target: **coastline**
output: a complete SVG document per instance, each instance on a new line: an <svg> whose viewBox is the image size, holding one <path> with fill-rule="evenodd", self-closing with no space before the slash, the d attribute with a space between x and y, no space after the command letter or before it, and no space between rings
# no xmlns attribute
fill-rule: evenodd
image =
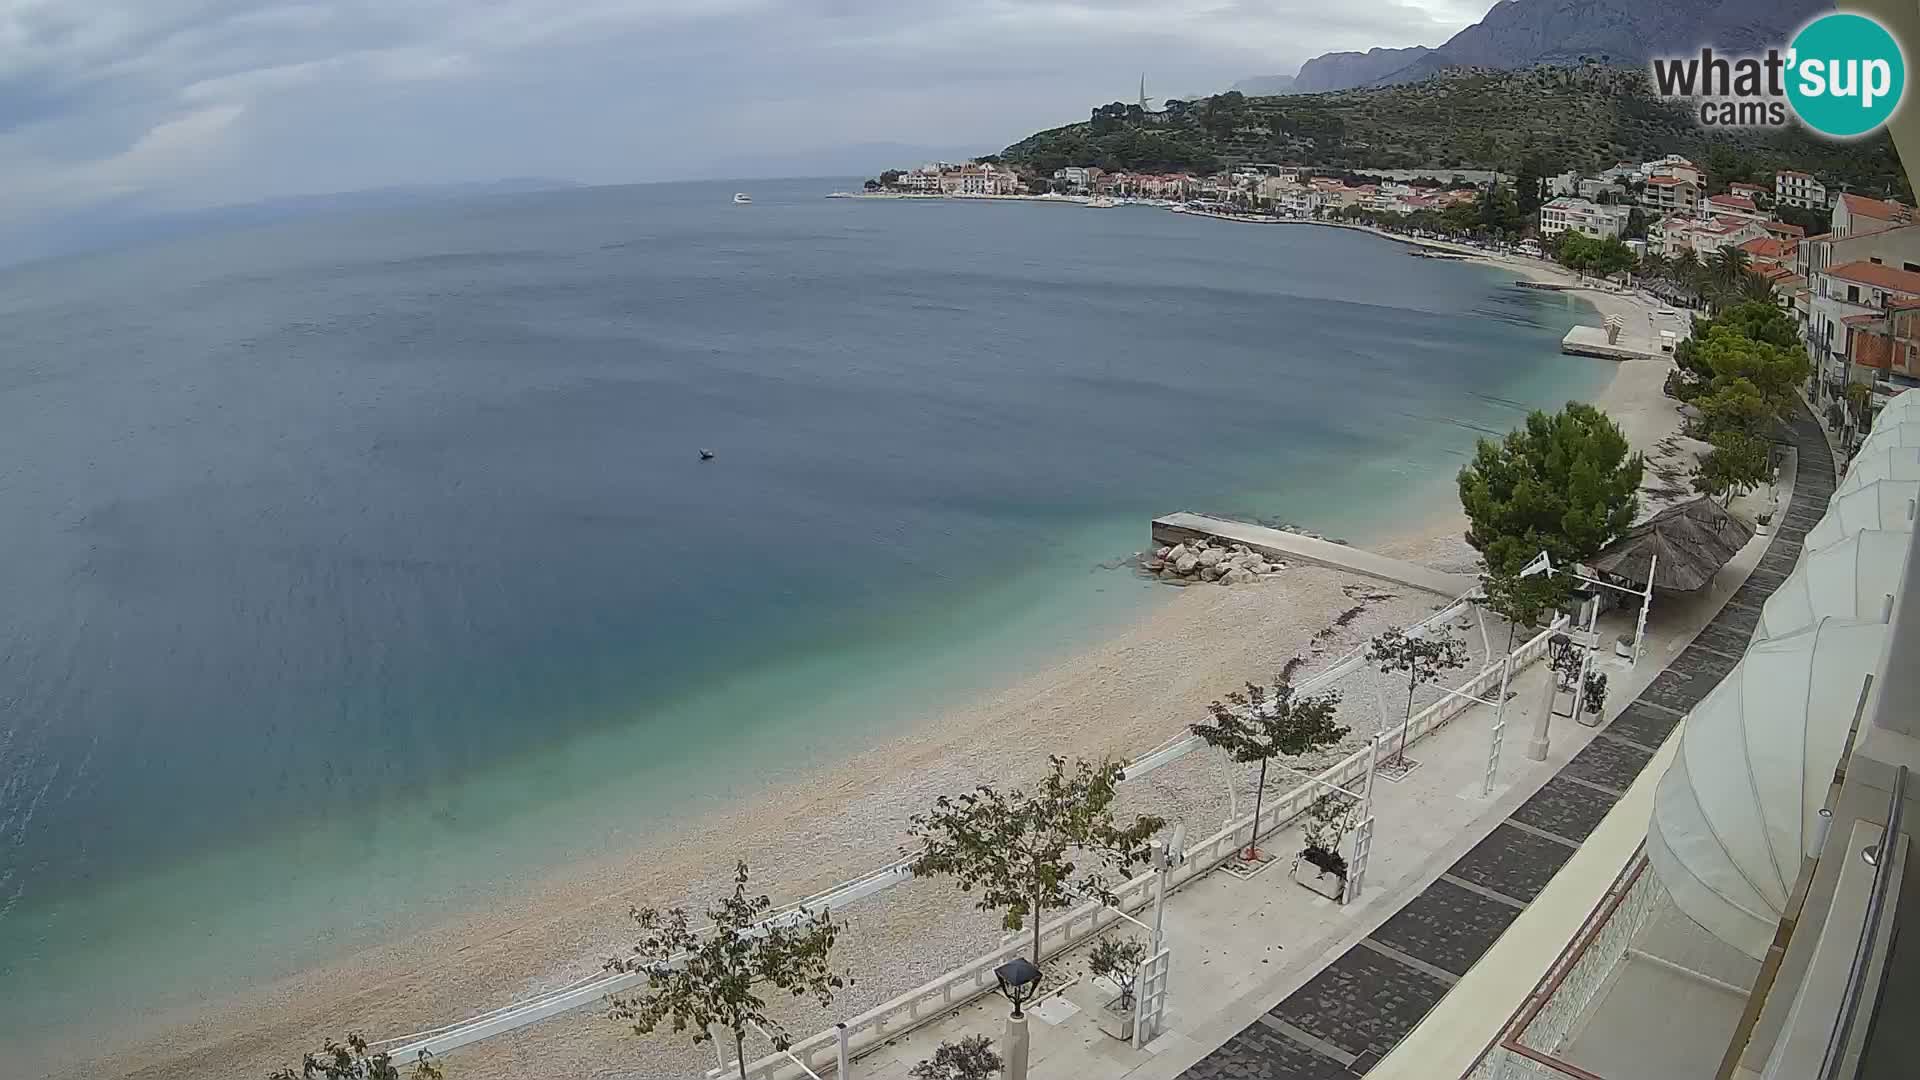
<svg viewBox="0 0 1920 1080"><path fill-rule="evenodd" d="M955 708L930 707L901 733L848 758L789 776L685 827L633 839L625 850L526 884L492 911L468 916L223 1002L157 1020L150 1034L96 1068L77 1067L57 1075L203 1075L195 1060L222 1061L221 1075L257 1074L293 1060L293 1052L353 1029L379 1037L453 1020L590 972L622 941L627 904L701 904L736 856L755 867L755 884L782 900L801 896L893 857L904 837L904 820L938 794L1032 775L1049 752L1086 756L1139 754L1200 715L1206 701L1319 642L1324 656L1428 612L1433 598L1411 593L1369 605L1363 617L1323 639L1320 635L1374 583L1329 571L1296 567L1272 583L1250 588L1179 590L1098 644ZM998 941L998 929L945 882L908 884L846 913L856 926L838 955L862 980L833 1011L840 1015L904 989ZM671 1037L634 1040L590 1008L458 1054L457 1076L576 1075L613 1061L647 1075L679 1074L696 1058ZM1600 398L1640 448L1660 437L1662 365L1649 361L1620 363ZM1225 800L1210 756L1197 755L1124 800L1206 819L1223 816ZM1457 508L1372 540L1371 548L1453 570L1472 564ZM826 1022L817 1010L801 1010L790 1026L802 1035ZM1524 273L1549 271L1486 258L1487 264Z"/></svg>

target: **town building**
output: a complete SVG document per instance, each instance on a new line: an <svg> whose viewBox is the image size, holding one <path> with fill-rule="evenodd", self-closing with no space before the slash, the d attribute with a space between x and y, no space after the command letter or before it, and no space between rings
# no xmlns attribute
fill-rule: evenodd
<svg viewBox="0 0 1920 1080"><path fill-rule="evenodd" d="M1600 205L1587 200L1563 195L1544 203L1540 210L1540 231L1543 237L1551 237L1563 232L1572 231L1596 238L1618 238L1624 230L1629 211L1627 207Z"/></svg>
<svg viewBox="0 0 1920 1080"><path fill-rule="evenodd" d="M1725 216L1757 221L1765 221L1769 215L1759 209L1750 198L1730 193L1707 197L1701 212L1708 216Z"/></svg>
<svg viewBox="0 0 1920 1080"><path fill-rule="evenodd" d="M987 196L1016 194L1025 189L1017 175L1009 170L987 164L974 164L955 167L939 176L939 189L944 195Z"/></svg>
<svg viewBox="0 0 1920 1080"><path fill-rule="evenodd" d="M1815 368L1818 398L1823 404L1841 396L1847 383L1855 380L1852 371L1852 330L1868 320L1861 318L1882 316L1895 301L1920 299L1920 269L1906 270L1865 259L1831 265L1809 277L1808 351Z"/></svg>
<svg viewBox="0 0 1920 1080"><path fill-rule="evenodd" d="M1783 169L1775 174L1775 202L1780 205L1812 209L1820 209L1828 206L1828 194L1825 186L1808 173Z"/></svg>
<svg viewBox="0 0 1920 1080"><path fill-rule="evenodd" d="M1843 192L1834 202L1832 213L1832 234L1838 239L1886 230L1912 222L1912 209L1897 202L1886 201Z"/></svg>
<svg viewBox="0 0 1920 1080"><path fill-rule="evenodd" d="M1869 385L1876 409L1901 392L1920 386L1920 299L1903 299L1891 301L1883 313L1849 319L1849 381Z"/></svg>
<svg viewBox="0 0 1920 1080"><path fill-rule="evenodd" d="M1068 166L1054 172L1052 178L1057 182L1082 192L1091 189L1102 174L1100 169L1080 166Z"/></svg>
<svg viewBox="0 0 1920 1080"><path fill-rule="evenodd" d="M1691 215L1699 209L1701 187L1698 181L1672 176L1652 176L1647 179L1641 194L1641 202L1654 213L1667 214L1681 213Z"/></svg>
<svg viewBox="0 0 1920 1080"><path fill-rule="evenodd" d="M1670 155L1645 163L1641 168L1642 174L1650 181L1656 179L1673 179L1688 182L1698 187L1705 183L1705 172L1689 160L1679 155Z"/></svg>
<svg viewBox="0 0 1920 1080"><path fill-rule="evenodd" d="M941 190L940 175L937 171L928 171L921 168L900 175L893 186L910 192L923 193L933 193Z"/></svg>
<svg viewBox="0 0 1920 1080"><path fill-rule="evenodd" d="M1758 203L1764 197L1768 196L1767 189L1760 185L1741 182L1733 182L1728 185L1728 194L1746 199Z"/></svg>

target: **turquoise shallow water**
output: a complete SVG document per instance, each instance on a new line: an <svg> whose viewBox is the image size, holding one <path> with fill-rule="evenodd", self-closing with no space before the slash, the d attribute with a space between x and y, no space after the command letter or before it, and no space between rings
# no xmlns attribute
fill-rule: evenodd
<svg viewBox="0 0 1920 1080"><path fill-rule="evenodd" d="M10 537L0 624L0 1041L222 994L459 909L668 819L897 729L935 700L1000 683L1129 619L1161 594L1108 563L1144 546L1150 517L1179 507L1276 518L1362 539L1442 508L1475 436L1602 386L1608 366L1559 356L1556 343L1579 312L1490 270L1407 258L1398 245L1334 229L1245 227L1144 210L819 199L830 183L756 184L752 207L733 207L722 184L594 189L284 225L0 272L0 505Z"/></svg>

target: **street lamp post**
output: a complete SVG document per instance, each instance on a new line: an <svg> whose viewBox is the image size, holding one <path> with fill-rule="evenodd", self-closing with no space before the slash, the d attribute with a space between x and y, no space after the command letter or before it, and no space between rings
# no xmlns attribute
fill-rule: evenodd
<svg viewBox="0 0 1920 1080"><path fill-rule="evenodd" d="M1550 741L1550 724L1559 687L1559 673L1566 657L1571 655L1573 643L1569 635L1556 633L1548 640L1549 666L1542 706L1527 748L1528 759L1544 762L1548 757Z"/></svg>
<svg viewBox="0 0 1920 1080"><path fill-rule="evenodd" d="M999 990L1013 1006L1006 1025L1002 1073L1002 1080L1026 1080L1029 1060L1029 1034L1022 1006L1037 991L1041 977L1041 970L1025 957L1016 957L994 970Z"/></svg>

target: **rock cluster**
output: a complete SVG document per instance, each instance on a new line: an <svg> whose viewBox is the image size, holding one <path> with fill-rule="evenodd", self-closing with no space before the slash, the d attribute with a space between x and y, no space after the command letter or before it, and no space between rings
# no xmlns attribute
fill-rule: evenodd
<svg viewBox="0 0 1920 1080"><path fill-rule="evenodd" d="M1249 583L1285 568L1285 563L1268 561L1266 557L1241 545L1224 546L1201 539L1173 546L1157 548L1152 555L1142 560L1141 567L1161 580L1183 585L1199 582L1213 582L1225 585Z"/></svg>

